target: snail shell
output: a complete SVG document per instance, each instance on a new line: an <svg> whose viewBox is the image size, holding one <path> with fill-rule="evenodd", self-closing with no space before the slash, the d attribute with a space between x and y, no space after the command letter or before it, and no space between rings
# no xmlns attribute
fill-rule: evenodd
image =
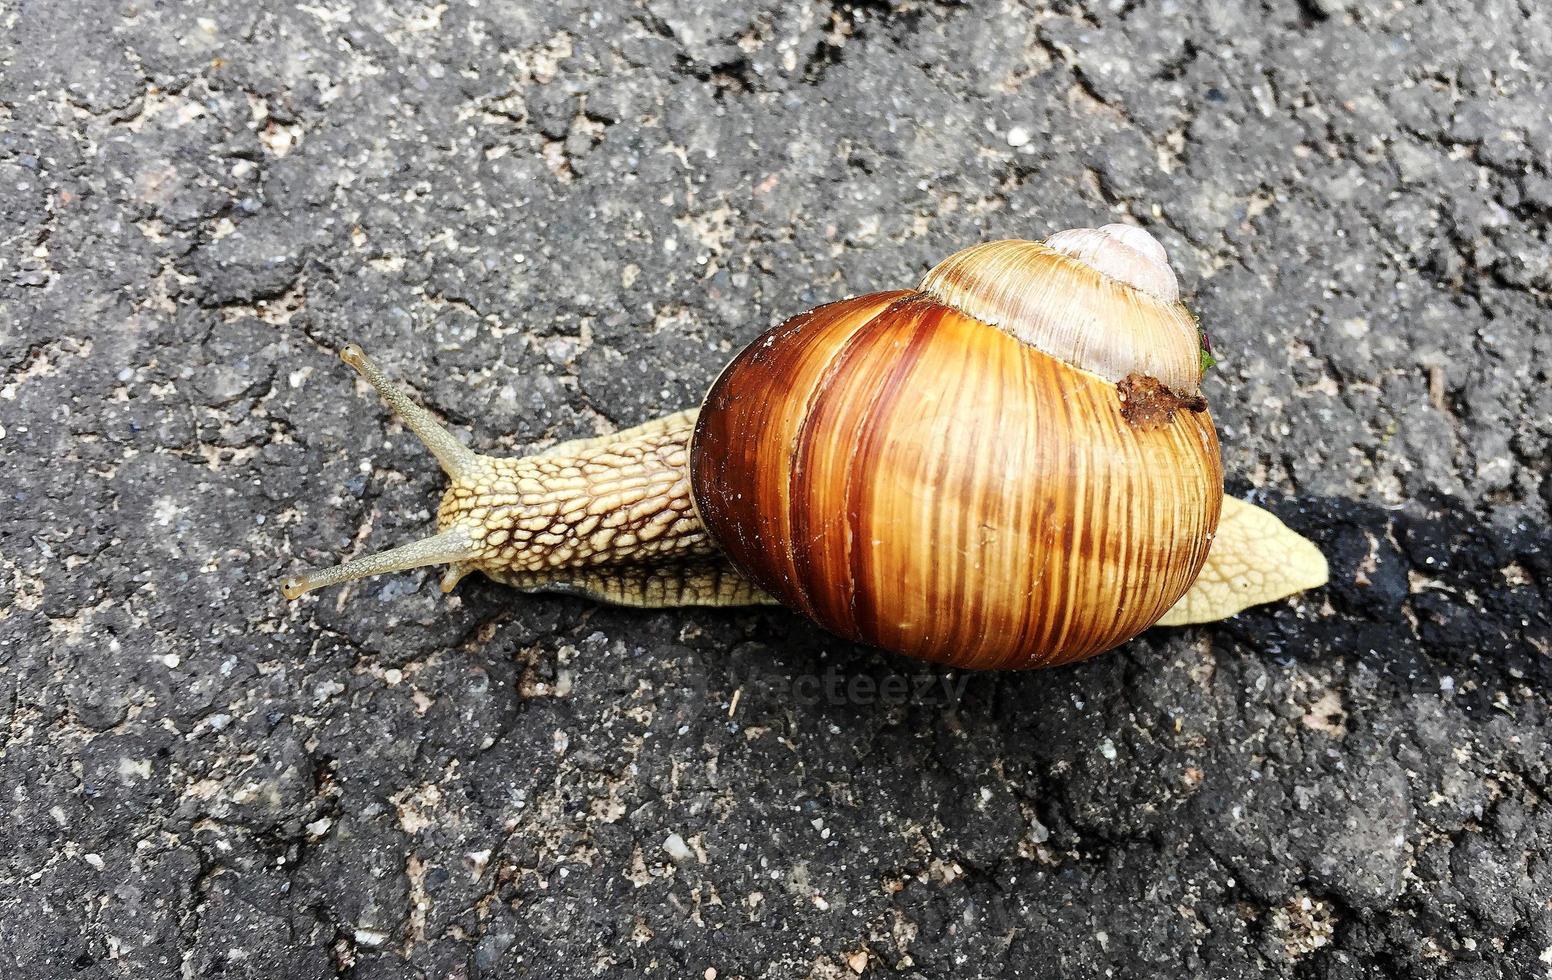
<svg viewBox="0 0 1552 980"><path fill-rule="evenodd" d="M1189 587L1203 565L1219 516L1223 484L1217 437L1199 390L1201 367L1196 321L1182 305L1162 247L1142 229L1112 225L1058 233L1046 242L994 242L962 250L929 271L918 289L871 294L818 308L775 327L738 355L715 382L699 415L690 448L691 483L698 515L736 568L772 596L838 634L920 658L978 668L1034 667L1073 661L1115 646L1156 622Z"/></svg>

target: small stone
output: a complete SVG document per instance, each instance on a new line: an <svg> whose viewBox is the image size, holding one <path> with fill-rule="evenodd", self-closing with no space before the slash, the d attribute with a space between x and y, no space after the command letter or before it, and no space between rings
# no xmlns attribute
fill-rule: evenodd
<svg viewBox="0 0 1552 980"><path fill-rule="evenodd" d="M1029 144L1032 139L1032 134L1026 127L1020 126L1014 126L1007 131L1006 140L1009 146L1015 148L1020 148Z"/></svg>
<svg viewBox="0 0 1552 980"><path fill-rule="evenodd" d="M1031 818L1030 836L1033 841L1037 843L1046 843L1050 838L1050 830L1038 820Z"/></svg>
<svg viewBox="0 0 1552 980"><path fill-rule="evenodd" d="M672 833L663 841L662 848L674 863L679 864L685 863L692 856L692 852L682 837L677 833Z"/></svg>
<svg viewBox="0 0 1552 980"><path fill-rule="evenodd" d="M490 848L481 850L469 852L464 855L466 865L469 869L473 880L478 880L483 876L493 852Z"/></svg>
<svg viewBox="0 0 1552 980"><path fill-rule="evenodd" d="M358 926L355 931L354 936L356 942L361 945L369 947L375 947L380 946L390 938L387 932L375 928Z"/></svg>
<svg viewBox="0 0 1552 980"><path fill-rule="evenodd" d="M316 686L314 692L314 703L321 703L335 697L346 689L342 683L331 679Z"/></svg>

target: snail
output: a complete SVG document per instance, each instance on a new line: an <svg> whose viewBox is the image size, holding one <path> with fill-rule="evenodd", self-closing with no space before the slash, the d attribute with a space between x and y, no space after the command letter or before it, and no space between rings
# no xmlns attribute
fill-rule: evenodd
<svg viewBox="0 0 1552 980"><path fill-rule="evenodd" d="M975 668L1029 668L1072 662L1117 646L1152 625L1210 621L1326 582L1321 552L1268 513L1224 494L1218 439L1203 394L1203 334L1184 305L1162 245L1138 226L1059 231L1044 242L997 241L966 248L931 269L916 289L878 292L819 307L771 328L733 358L713 384L702 406L609 435L566 442L522 458L482 456L462 444L353 344L340 353L430 450L451 481L437 512L438 533L410 544L285 580L285 596L381 573L445 563L444 593L472 570L524 591L565 591L612 603L645 607L782 603L841 636L933 662Z"/></svg>

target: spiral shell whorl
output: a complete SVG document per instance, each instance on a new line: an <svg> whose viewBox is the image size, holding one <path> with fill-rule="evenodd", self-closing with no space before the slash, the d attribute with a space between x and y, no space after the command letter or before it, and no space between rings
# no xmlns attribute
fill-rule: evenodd
<svg viewBox="0 0 1552 980"><path fill-rule="evenodd" d="M1044 243L1014 240L990 242L964 249L939 263L921 280L920 291L1071 365L1118 383L1131 374L1154 377L1181 395L1198 395L1202 370L1199 329L1193 316L1179 301L1179 288L1161 244L1140 227L1112 224L1097 229L1061 230Z"/></svg>
<svg viewBox="0 0 1552 980"><path fill-rule="evenodd" d="M1113 223L1094 229L1069 229L1054 234L1046 242L1047 247L1084 263L1103 275L1150 295L1165 303L1179 302L1178 283L1163 246L1147 231L1137 226Z"/></svg>

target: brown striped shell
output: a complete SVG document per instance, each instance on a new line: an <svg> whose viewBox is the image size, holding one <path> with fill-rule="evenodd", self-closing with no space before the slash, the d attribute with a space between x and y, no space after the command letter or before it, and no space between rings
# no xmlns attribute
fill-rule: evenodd
<svg viewBox="0 0 1552 980"><path fill-rule="evenodd" d="M776 326L739 354L714 384L700 413L691 445L690 472L696 507L708 530L739 570L780 601L840 635L931 661L983 668L1038 667L1079 660L1122 643L1158 620L1190 586L1204 562L1220 511L1222 477L1216 433L1197 390L1201 372L1195 321L1181 304L1161 247L1141 229L1112 227L1059 233L1046 243L995 242L961 251L930 271L917 291L881 292L825 306Z"/></svg>

